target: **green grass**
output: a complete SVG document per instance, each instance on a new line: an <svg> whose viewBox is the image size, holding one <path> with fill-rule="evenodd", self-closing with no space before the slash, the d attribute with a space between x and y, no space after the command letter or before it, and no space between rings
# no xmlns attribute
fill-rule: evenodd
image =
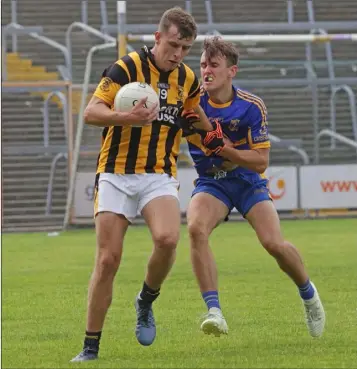
<svg viewBox="0 0 357 369"><path fill-rule="evenodd" d="M157 339L151 347L141 347L134 337L135 315L133 307L134 298L141 286L152 244L146 227L132 227L127 235L122 264L115 282L114 300L108 315L101 343L100 361L70 365L69 360L81 350L85 323L87 286L93 263L95 247L94 230L64 232L58 237L49 237L45 234L3 234L2 257L2 368L243 368L351 368L357 365L356 292L357 282L357 220L335 220L289 221L282 222L284 235L300 249L312 279L318 287L327 313L326 331L322 339L313 339L308 335L303 318L302 306L296 289L290 280L279 270L274 261L259 245L247 223L228 223L219 227L212 236L212 243L219 270L221 303L230 329L229 336L221 338L208 337L199 332L199 319L205 308L191 270L187 232L183 226L176 264L155 305L157 328Z"/></svg>

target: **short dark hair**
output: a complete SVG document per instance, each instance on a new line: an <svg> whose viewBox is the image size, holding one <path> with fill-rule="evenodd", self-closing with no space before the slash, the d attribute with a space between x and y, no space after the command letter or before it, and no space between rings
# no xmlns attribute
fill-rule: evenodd
<svg viewBox="0 0 357 369"><path fill-rule="evenodd" d="M195 40L197 36L197 26L193 17L193 16L181 8L179 7L173 7L173 8L166 10L163 14L160 20L159 27L159 32L167 32L172 25L176 26L182 38L189 38L193 37Z"/></svg>
<svg viewBox="0 0 357 369"><path fill-rule="evenodd" d="M228 66L238 65L239 53L236 45L230 42L225 41L219 36L214 36L212 37L208 37L204 40L203 47L203 52L205 52L207 60L210 61L214 57L220 56L226 58Z"/></svg>

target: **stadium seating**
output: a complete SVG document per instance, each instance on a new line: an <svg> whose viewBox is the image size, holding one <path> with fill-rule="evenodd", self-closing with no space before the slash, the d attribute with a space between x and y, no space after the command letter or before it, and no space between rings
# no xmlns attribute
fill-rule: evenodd
<svg viewBox="0 0 357 369"><path fill-rule="evenodd" d="M43 146L43 119L42 115L43 97L23 93L7 94L2 96L2 132L3 148L2 152L3 184L3 229L8 231L13 230L19 231L38 228L45 229L52 229L60 224L63 219L63 211L65 203L67 180L67 166L65 160L59 161L56 172L56 178L53 190L52 205L52 214L45 217L46 203L46 198L50 169L54 154L45 154L37 149ZM64 147L66 141L62 117L56 104L50 103L50 144ZM23 151L25 146L29 152Z"/></svg>
<svg viewBox="0 0 357 369"><path fill-rule="evenodd" d="M67 188L66 177L67 165L63 159L59 161L56 173L51 216L45 216L47 186L50 166L55 154L37 154L19 155L9 154L4 153L3 160L4 167L3 198L4 203L3 222L6 231L15 227L35 229L37 225L52 227L62 223ZM311 89L307 86L291 87L253 87L249 89L263 98L268 106L271 133L282 138L302 138L303 147L313 158L313 110ZM299 43L287 45L262 43L240 44L240 70L237 82L241 79L268 79L305 78L305 45ZM3 141L6 147L26 145L43 145L42 119L43 96L26 93L3 93ZM18 37L18 54L8 53L8 72L10 80L43 80L60 79L57 66L64 63L63 55L58 51L28 36L22 35ZM70 24L81 20L80 2L63 0L60 6L54 2L44 2L40 0L19 0L18 5L18 23L25 26L43 26L44 35L65 45L65 32ZM287 22L286 6L279 0L261 0L266 10L262 12L262 7L251 5L251 1L245 0L237 2L224 0L217 2L213 1L213 22ZM157 23L164 9L176 5L185 6L185 1L168 0L163 7L162 2L132 0L127 5L127 22L131 24L146 24ZM73 52L73 83L82 83L86 56L90 47L104 41L76 29L72 34ZM316 21L355 20L351 7L355 6L355 0L340 0L337 11L333 0L314 0L315 17ZM341 42L332 45L336 77L357 77L356 46L350 43ZM66 145L60 106L54 102L50 104L51 145ZM356 157L349 148L338 146L338 150L329 151L327 140L322 140L322 163L356 162ZM347 99L344 94L337 98L338 131L348 137L353 137ZM330 86L318 88L319 108L319 128L329 128L329 106ZM102 70L116 58L116 50L111 49L94 56L91 83L97 83ZM313 48L313 58L318 61L314 66L318 77L328 77L324 44L315 44ZM273 147L271 164L299 164L300 158L294 153ZM100 30L101 22L99 2L88 2L88 25ZM82 144L93 149L99 147L100 133L98 129L85 127ZM208 22L204 2L192 1L192 12L199 23ZM294 1L294 21L308 21L305 1ZM116 1L107 1L108 23L116 24ZM7 25L11 21L10 2L2 2L2 23ZM187 61L197 72L200 47L198 43ZM74 94L74 121L76 123L80 94ZM89 161L82 160L79 164L94 170L95 158L91 157ZM25 138L18 139L21 131L27 132ZM133 43L134 48L140 47L141 43ZM357 86L352 87L357 96Z"/></svg>

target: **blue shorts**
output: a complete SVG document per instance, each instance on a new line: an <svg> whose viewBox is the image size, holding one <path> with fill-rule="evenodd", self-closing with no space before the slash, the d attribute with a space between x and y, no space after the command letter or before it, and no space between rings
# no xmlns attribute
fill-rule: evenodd
<svg viewBox="0 0 357 369"><path fill-rule="evenodd" d="M193 196L198 193L208 193L220 200L227 206L230 213L233 208L236 208L242 216L245 216L254 205L262 201L271 200L267 186L267 179L261 179L251 182L245 180L237 177L229 178L216 179L208 177L199 177L195 183L195 188L191 196Z"/></svg>

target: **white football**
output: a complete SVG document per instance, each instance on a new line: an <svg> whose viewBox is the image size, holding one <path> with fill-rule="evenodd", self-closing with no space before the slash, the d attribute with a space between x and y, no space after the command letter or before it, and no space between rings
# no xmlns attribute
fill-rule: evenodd
<svg viewBox="0 0 357 369"><path fill-rule="evenodd" d="M118 111L125 112L130 111L137 102L144 97L148 97L146 102L145 107L149 108L153 105L157 103L159 108L159 100L158 95L156 92L149 84L141 82L133 82L127 84L120 88L115 97L114 104L114 109Z"/></svg>

